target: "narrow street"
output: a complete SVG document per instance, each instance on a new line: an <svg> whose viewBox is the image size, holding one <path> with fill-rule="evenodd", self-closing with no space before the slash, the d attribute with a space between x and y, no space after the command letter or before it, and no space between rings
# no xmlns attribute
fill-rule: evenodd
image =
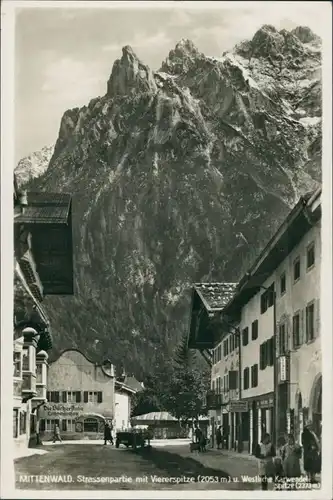
<svg viewBox="0 0 333 500"><path fill-rule="evenodd" d="M260 489L260 484L256 482L247 482L241 477L247 475L253 479L257 472L257 465L255 461L244 457L231 457L209 450L204 454L190 453L188 446L180 445L167 446L135 451L124 448L117 449L101 444L89 444L85 445L75 444L58 444L54 446L45 445L43 449L49 452L43 455L35 455L15 460L16 488L21 489L40 490L82 490L107 489L136 490L165 489L212 490L216 489L239 490L251 490Z"/></svg>

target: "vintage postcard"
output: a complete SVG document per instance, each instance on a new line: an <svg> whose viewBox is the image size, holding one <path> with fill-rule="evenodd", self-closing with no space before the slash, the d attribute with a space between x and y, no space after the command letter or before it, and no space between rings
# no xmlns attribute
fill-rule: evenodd
<svg viewBox="0 0 333 500"><path fill-rule="evenodd" d="M7 1L2 3L2 225L2 294L1 489L3 498L294 498L330 499L332 489L332 300L331 217L332 35L331 4L327 2L189 2Z"/></svg>

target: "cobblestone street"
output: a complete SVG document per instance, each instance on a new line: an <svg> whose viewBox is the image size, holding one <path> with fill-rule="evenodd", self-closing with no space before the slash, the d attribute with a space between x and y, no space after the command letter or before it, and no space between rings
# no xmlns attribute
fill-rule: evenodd
<svg viewBox="0 0 333 500"><path fill-rule="evenodd" d="M204 454L190 453L188 445L168 446L134 451L123 448L118 449L100 444L90 444L84 445L74 444L58 445L54 446L44 446L45 454L21 458L15 461L16 485L17 489L70 490L94 489L113 490L119 489L124 490L174 489L203 490L225 489L230 490L252 490L260 488L260 484L256 482L244 482L241 476L249 476L253 479L257 473L257 465L255 460L244 457L237 457L225 455L221 452L209 450ZM38 482L30 476L40 476Z"/></svg>

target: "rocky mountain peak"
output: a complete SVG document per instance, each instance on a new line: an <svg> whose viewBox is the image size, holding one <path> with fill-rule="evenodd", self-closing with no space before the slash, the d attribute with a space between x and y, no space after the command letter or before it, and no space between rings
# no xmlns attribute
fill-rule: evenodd
<svg viewBox="0 0 333 500"><path fill-rule="evenodd" d="M152 72L149 67L142 62L137 56L132 48L128 45L123 47L122 52L122 58L116 60L113 66L111 74L107 84L107 96L126 95L134 91L145 92L150 91L155 92L157 89Z"/></svg>
<svg viewBox="0 0 333 500"><path fill-rule="evenodd" d="M129 367L140 378L161 360L160 353L166 362L175 342L187 331L191 282L236 282L301 195L315 188L321 180L321 63L319 47L309 47L294 33L265 25L250 40L221 57L206 56L198 51L189 40L179 41L153 80L152 72L127 45L113 67L106 96L91 100L87 106L64 113L55 150L47 173L29 183L28 189L73 192L73 236L75 251L75 285L77 292L73 298L48 297L45 305L57 332L58 349L81 345L88 355L97 351L89 333L89 326L101 332L99 348L116 365Z"/></svg>
<svg viewBox="0 0 333 500"><path fill-rule="evenodd" d="M50 146L45 146L40 150L29 155L21 159L15 169L15 172L19 186L23 185L34 179L39 177L47 170L49 163L54 151L54 145Z"/></svg>
<svg viewBox="0 0 333 500"><path fill-rule="evenodd" d="M313 32L309 27L303 26L299 26L290 32L295 36L303 43L319 42L320 41L320 37Z"/></svg>
<svg viewBox="0 0 333 500"><path fill-rule="evenodd" d="M162 64L161 69L162 72L166 72L172 74L177 74L184 73L188 71L196 65L198 58L202 57L199 51L192 41L184 38L179 41L176 45L174 49L170 51L168 56Z"/></svg>

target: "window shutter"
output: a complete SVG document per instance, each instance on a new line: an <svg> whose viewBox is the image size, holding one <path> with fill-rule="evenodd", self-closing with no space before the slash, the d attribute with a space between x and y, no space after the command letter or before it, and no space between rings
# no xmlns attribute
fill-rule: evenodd
<svg viewBox="0 0 333 500"><path fill-rule="evenodd" d="M306 342L306 318L305 309L302 309L300 313L300 345L301 345Z"/></svg>
<svg viewBox="0 0 333 500"><path fill-rule="evenodd" d="M55 402L58 403L60 402L60 395L59 391L55 391Z"/></svg>
<svg viewBox="0 0 333 500"><path fill-rule="evenodd" d="M84 391L84 402L87 403L88 401L88 391Z"/></svg>
<svg viewBox="0 0 333 500"><path fill-rule="evenodd" d="M267 341L263 343L263 369L265 369L267 367L268 363L268 351L267 346L268 348L268 343Z"/></svg>
<svg viewBox="0 0 333 500"><path fill-rule="evenodd" d="M62 402L65 403L67 402L67 393L68 392L64 391L62 393Z"/></svg>
<svg viewBox="0 0 333 500"><path fill-rule="evenodd" d="M81 393L80 391L76 391L76 403L80 403L81 401Z"/></svg>
<svg viewBox="0 0 333 500"><path fill-rule="evenodd" d="M317 299L315 302L315 337L321 336L320 335L320 299Z"/></svg>
<svg viewBox="0 0 333 500"><path fill-rule="evenodd" d="M287 354L290 350L291 345L290 344L291 331L292 329L291 324L291 320L290 316L288 316L286 322L286 327L285 325L286 330L285 339L285 351Z"/></svg>
<svg viewBox="0 0 333 500"><path fill-rule="evenodd" d="M260 369L261 370L265 369L263 367L263 344L261 344L260 347L260 357L259 361Z"/></svg>

